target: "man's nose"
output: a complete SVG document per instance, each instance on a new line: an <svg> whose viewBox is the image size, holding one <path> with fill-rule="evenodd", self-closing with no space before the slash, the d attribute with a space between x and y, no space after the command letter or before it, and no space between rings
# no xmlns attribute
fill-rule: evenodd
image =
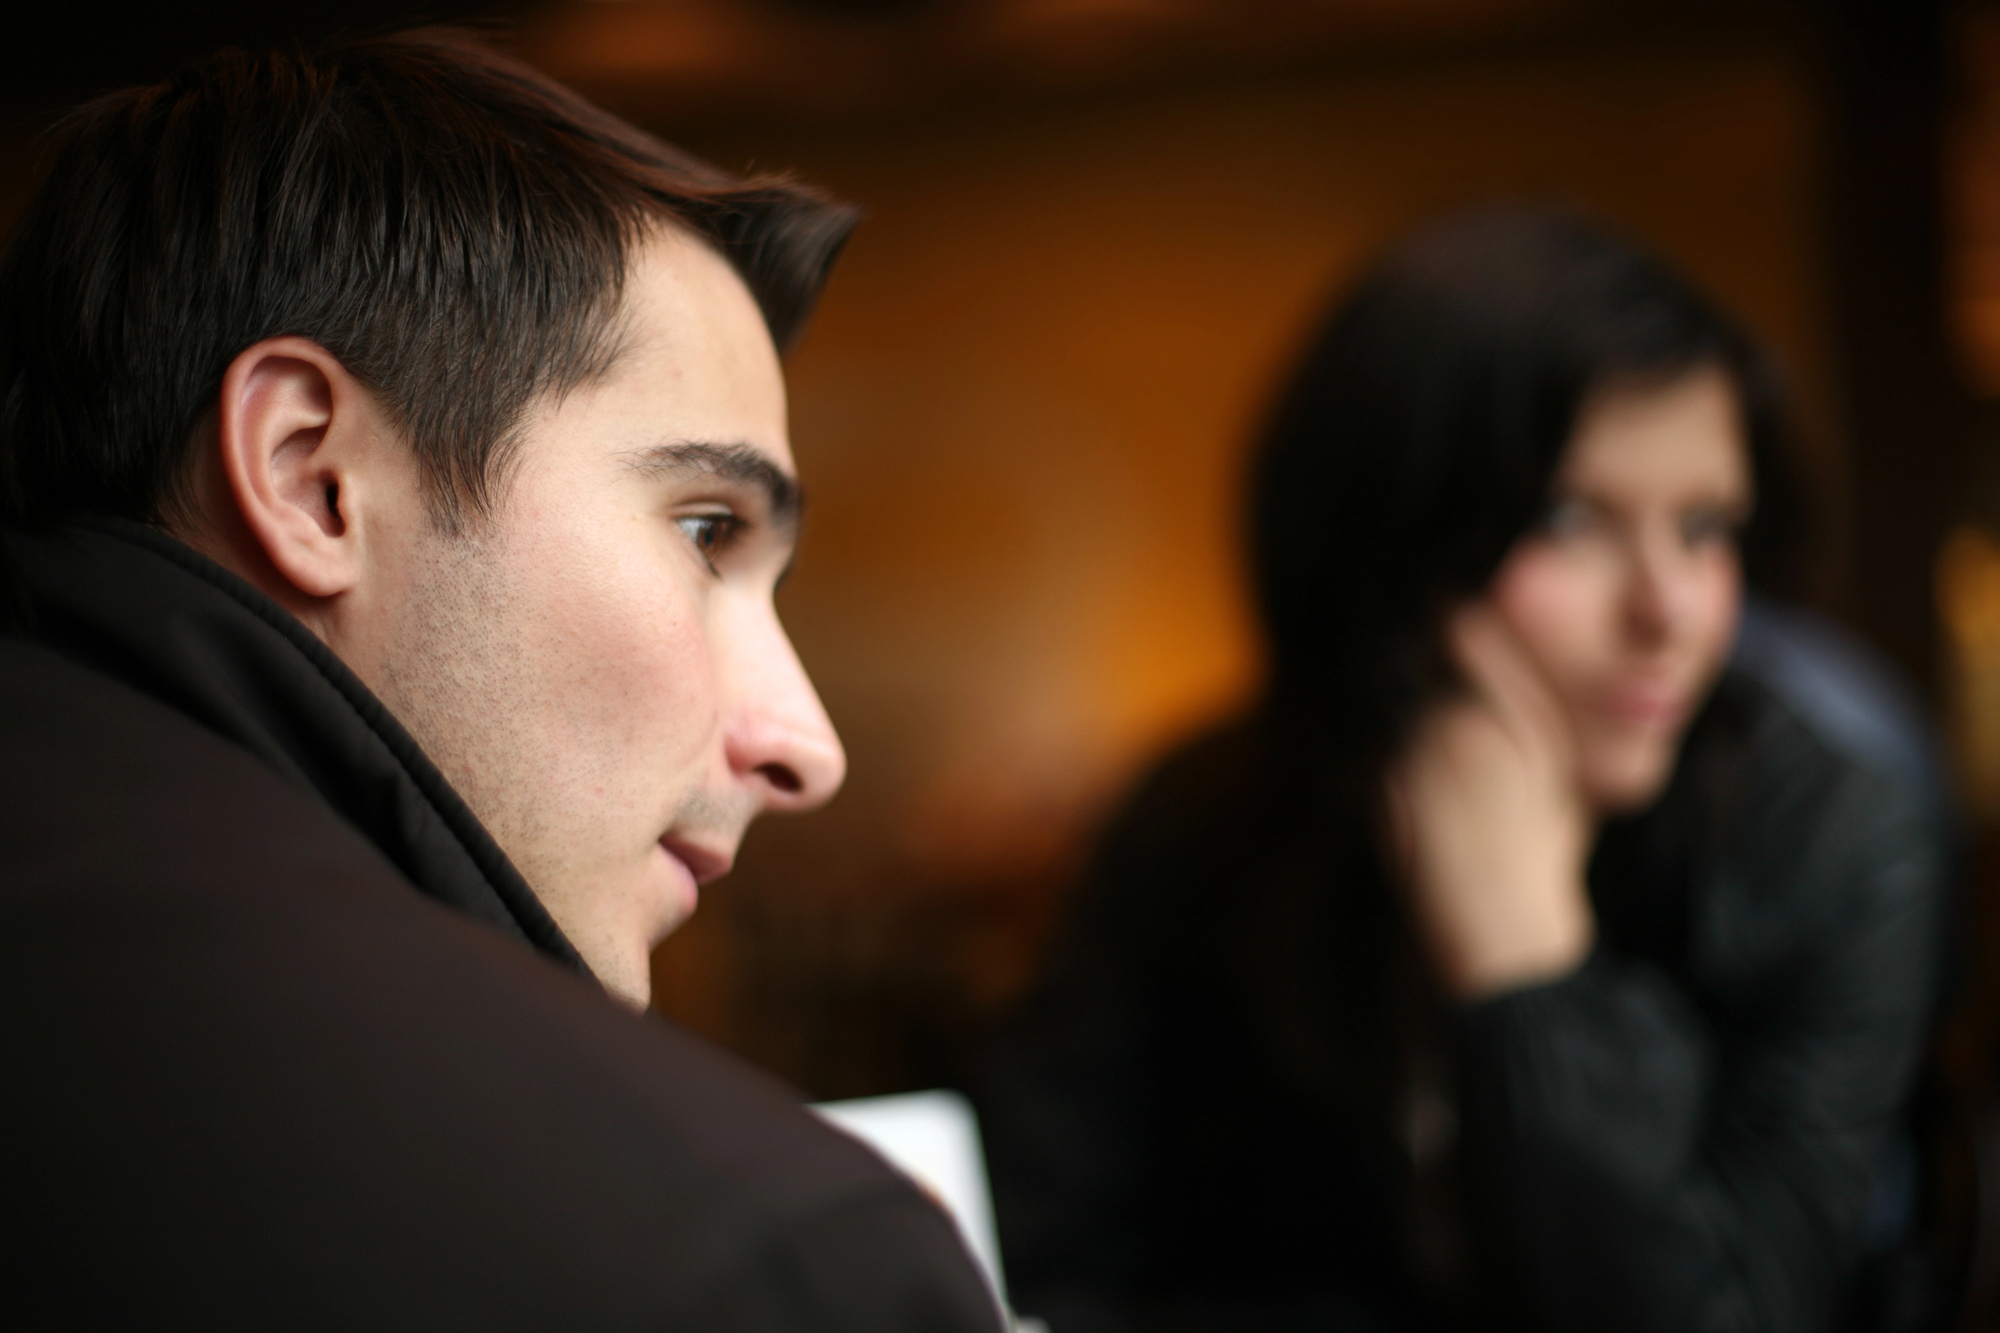
<svg viewBox="0 0 2000 1333"><path fill-rule="evenodd" d="M745 659L737 663L742 688L728 723L727 758L734 773L757 792L764 810L801 811L814 808L831 799L845 778L846 761L842 744L787 636L772 616L768 625L751 634Z"/></svg>

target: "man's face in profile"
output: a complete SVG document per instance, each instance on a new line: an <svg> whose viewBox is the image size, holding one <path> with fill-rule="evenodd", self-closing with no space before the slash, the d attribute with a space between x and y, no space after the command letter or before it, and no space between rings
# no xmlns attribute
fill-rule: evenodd
<svg viewBox="0 0 2000 1333"><path fill-rule="evenodd" d="M728 870L748 821L765 809L806 809L828 799L843 778L844 754L776 616L771 595L791 556L798 517L781 370L763 319L745 286L719 254L680 233L661 229L635 249L620 318L621 353L606 375L530 411L491 523L470 536L427 535L411 549L410 585L386 634L376 688L496 838L606 987L635 1006L650 998L650 950L695 908L697 885Z"/></svg>

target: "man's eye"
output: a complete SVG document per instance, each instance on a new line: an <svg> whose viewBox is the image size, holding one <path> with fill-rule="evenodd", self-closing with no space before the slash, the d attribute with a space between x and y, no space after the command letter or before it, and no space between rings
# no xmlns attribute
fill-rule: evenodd
<svg viewBox="0 0 2000 1333"><path fill-rule="evenodd" d="M710 560L725 550L744 525L739 517L727 513L701 513L682 516L674 520L704 557Z"/></svg>

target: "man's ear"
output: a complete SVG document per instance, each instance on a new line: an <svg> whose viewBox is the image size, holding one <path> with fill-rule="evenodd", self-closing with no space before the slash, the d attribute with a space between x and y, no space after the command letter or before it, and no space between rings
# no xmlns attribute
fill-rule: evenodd
<svg viewBox="0 0 2000 1333"><path fill-rule="evenodd" d="M326 599L351 590L363 575L362 534L355 521L365 462L380 447L380 420L371 394L325 349L305 338L280 336L245 348L230 364L221 384L212 445L230 498L256 552L289 588L309 599Z"/></svg>

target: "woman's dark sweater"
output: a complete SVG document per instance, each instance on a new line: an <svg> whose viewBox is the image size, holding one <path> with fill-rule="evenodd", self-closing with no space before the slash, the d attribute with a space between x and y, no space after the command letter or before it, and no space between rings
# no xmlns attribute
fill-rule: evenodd
<svg viewBox="0 0 2000 1333"><path fill-rule="evenodd" d="M1573 975L1462 1007L1428 983L1395 894L1384 887L1362 816L1340 817L1287 728L1259 717L1190 745L1149 778L1103 845L1064 945L989 1068L984 1103L1003 1241L1019 1306L1069 1333L1115 1328L1447 1328L1809 1330L1825 1327L1858 1253L1872 1190L1897 1133L1935 998L1944 875L1940 833L1920 794L1868 766L1756 679L1732 670L1689 735L1672 787L1653 810L1605 830L1590 870L1599 944Z"/></svg>

